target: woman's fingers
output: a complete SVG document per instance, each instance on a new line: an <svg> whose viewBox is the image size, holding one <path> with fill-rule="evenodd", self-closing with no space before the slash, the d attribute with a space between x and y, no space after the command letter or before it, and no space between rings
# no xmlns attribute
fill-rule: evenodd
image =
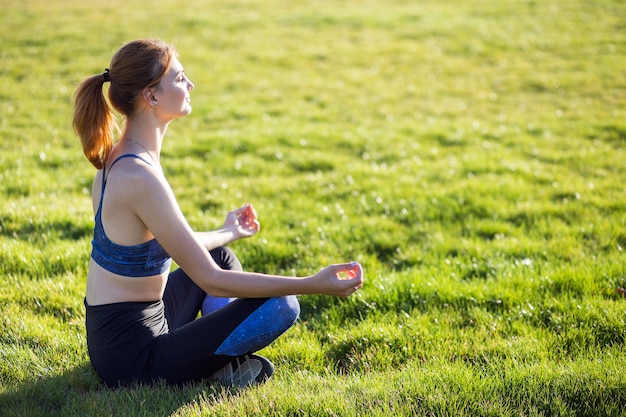
<svg viewBox="0 0 626 417"><path fill-rule="evenodd" d="M360 289L363 283L363 269L360 263L356 262L347 263L334 265L335 277L340 282L343 293L337 295L347 296Z"/></svg>
<svg viewBox="0 0 626 417"><path fill-rule="evenodd" d="M344 280L349 279L360 278L363 274L363 269L359 262L353 261L353 262L335 265L337 278Z"/></svg>
<svg viewBox="0 0 626 417"><path fill-rule="evenodd" d="M246 211L247 215L248 215L255 218L257 217L257 213L252 204L248 203L245 206Z"/></svg>
<svg viewBox="0 0 626 417"><path fill-rule="evenodd" d="M250 204L246 204L242 217L245 224L249 226L256 226L259 224L256 213Z"/></svg>

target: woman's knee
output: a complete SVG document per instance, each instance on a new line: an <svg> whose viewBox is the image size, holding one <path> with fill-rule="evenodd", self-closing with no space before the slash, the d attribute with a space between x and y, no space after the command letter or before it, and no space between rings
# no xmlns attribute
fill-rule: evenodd
<svg viewBox="0 0 626 417"><path fill-rule="evenodd" d="M243 269L241 264L238 258L234 252L229 248L225 246L221 246L216 248L209 251L212 257L217 264L221 269L229 270L242 271Z"/></svg>
<svg viewBox="0 0 626 417"><path fill-rule="evenodd" d="M295 295L290 295L288 296L278 297L271 299L275 304L276 315L283 324L286 329L292 326L298 318L300 313L300 305L298 300Z"/></svg>
<svg viewBox="0 0 626 417"><path fill-rule="evenodd" d="M219 355L235 356L257 351L265 347L293 326L299 316L300 306L296 296L283 296L268 299L234 329L214 352ZM242 299L242 303L252 302L252 299ZM233 302L233 308L237 307L237 302Z"/></svg>

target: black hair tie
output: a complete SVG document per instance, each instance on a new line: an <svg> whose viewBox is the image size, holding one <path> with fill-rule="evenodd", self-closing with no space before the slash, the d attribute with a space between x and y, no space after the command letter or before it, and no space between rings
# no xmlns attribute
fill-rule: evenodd
<svg viewBox="0 0 626 417"><path fill-rule="evenodd" d="M107 67L102 75L104 80L104 82L111 82L109 72L111 71Z"/></svg>

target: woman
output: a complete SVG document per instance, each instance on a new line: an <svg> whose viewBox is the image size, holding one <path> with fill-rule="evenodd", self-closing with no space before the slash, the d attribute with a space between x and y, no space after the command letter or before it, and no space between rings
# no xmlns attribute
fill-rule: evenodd
<svg viewBox="0 0 626 417"><path fill-rule="evenodd" d="M296 294L325 294L344 297L361 288L364 273L357 262L330 265L312 276L300 278L243 272L237 257L224 245L256 234L260 227L255 210L249 203L228 213L222 228L208 232L194 232L185 219L160 166L160 153L169 122L191 112L190 93L195 86L187 77L173 47L160 40L139 40L128 43L117 51L105 72L85 79L76 91L73 123L87 158L97 169L92 194L95 222L85 301L88 350L92 364L105 383L110 386L161 379L173 384L210 378L228 385L242 386L262 382L273 374L271 361L253 353L266 346L291 327L300 313ZM115 120L102 91L104 83L110 83L108 94L110 104L125 117L126 122L118 141L114 143ZM181 267L170 272L171 259Z"/></svg>

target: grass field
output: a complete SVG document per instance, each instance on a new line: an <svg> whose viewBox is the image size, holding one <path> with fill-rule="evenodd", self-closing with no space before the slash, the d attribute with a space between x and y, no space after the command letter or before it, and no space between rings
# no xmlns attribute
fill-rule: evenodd
<svg viewBox="0 0 626 417"><path fill-rule="evenodd" d="M626 283L626 3L619 0L488 0L186 1L3 0L0 16L0 299L0 416L626 416L626 299L616 291ZM83 295L93 222L89 191L94 173L71 129L72 93L82 77L102 72L121 43L141 37L157 37L175 42L187 74L195 84L192 115L171 125L163 154L163 166L192 226L200 231L218 227L229 209L251 201L259 212L263 230L258 236L232 245L248 270L304 276L331 262L358 259L367 271L364 289L349 299L301 296L302 314L296 326L262 353L278 365L275 377L263 386L236 391L207 383L174 389L160 385L108 390L100 382L89 364L85 343Z"/></svg>

